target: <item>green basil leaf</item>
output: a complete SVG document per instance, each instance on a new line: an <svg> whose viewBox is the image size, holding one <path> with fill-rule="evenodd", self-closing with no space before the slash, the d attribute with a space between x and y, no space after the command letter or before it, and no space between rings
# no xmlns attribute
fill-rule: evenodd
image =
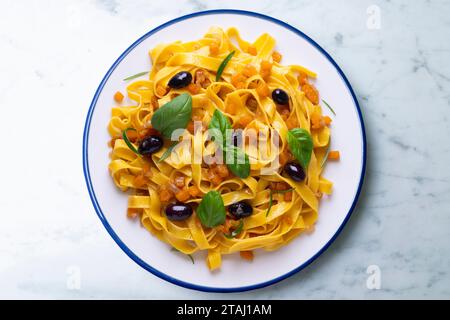
<svg viewBox="0 0 450 320"><path fill-rule="evenodd" d="M313 148L313 142L311 136L307 130L299 128L295 128L288 131L287 138L289 149L305 170L307 170L310 161Z"/></svg>
<svg viewBox="0 0 450 320"><path fill-rule="evenodd" d="M228 131L232 128L230 122L226 116L221 112L217 109L216 109L208 127L209 131L213 141L217 143L222 148L226 146L226 136Z"/></svg>
<svg viewBox="0 0 450 320"><path fill-rule="evenodd" d="M134 79L140 77L149 73L149 71L144 71L146 72L141 72L136 74L123 79L123 81L126 81Z"/></svg>
<svg viewBox="0 0 450 320"><path fill-rule="evenodd" d="M232 129L230 121L228 119L222 112L217 109L214 112L214 113L208 128L211 129L216 129L220 131L223 137L226 137L227 133L227 129L228 130Z"/></svg>
<svg viewBox="0 0 450 320"><path fill-rule="evenodd" d="M214 227L225 222L226 214L224 203L222 198L219 192L213 190L208 192L203 198L198 207L196 212L202 224L207 227Z"/></svg>
<svg viewBox="0 0 450 320"><path fill-rule="evenodd" d="M127 145L131 151L132 151L138 155L140 155L139 151L135 148L133 144L129 141L127 134L128 131L138 131L135 129L130 127L130 128L125 129L122 133L122 136L124 141Z"/></svg>
<svg viewBox="0 0 450 320"><path fill-rule="evenodd" d="M237 228L229 234L224 234L224 235L226 238L231 239L237 236L238 235L242 232L244 223L243 224L243 219L241 219L239 224Z"/></svg>
<svg viewBox="0 0 450 320"><path fill-rule="evenodd" d="M192 113L192 98L188 93L183 93L178 96L162 106L156 110L152 117L151 121L153 128L157 130L166 138L171 138L172 133L177 129L185 129L190 121Z"/></svg>
<svg viewBox="0 0 450 320"><path fill-rule="evenodd" d="M224 148L224 153L225 163L232 173L238 177L243 178L247 178L250 174L250 163L248 155L241 149L232 145L229 145Z"/></svg>
<svg viewBox="0 0 450 320"><path fill-rule="evenodd" d="M250 174L250 163L248 155L241 149L236 147L230 143L231 141L231 131L232 127L230 122L226 116L220 111L216 109L208 127L210 135L214 138L214 141L223 149L223 157L227 166L233 174L241 178L247 178Z"/></svg>
<svg viewBox="0 0 450 320"><path fill-rule="evenodd" d="M235 51L232 51L231 53L227 55L227 57L223 60L218 69L216 75L216 81L219 81L224 70L226 66L231 59L232 57L235 53Z"/></svg>

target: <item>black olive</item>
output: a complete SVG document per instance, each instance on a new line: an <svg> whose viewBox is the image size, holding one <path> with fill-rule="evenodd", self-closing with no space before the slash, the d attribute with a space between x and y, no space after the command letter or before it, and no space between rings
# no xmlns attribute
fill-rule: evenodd
<svg viewBox="0 0 450 320"><path fill-rule="evenodd" d="M179 221L184 220L188 218L192 215L193 211L190 205L181 203L172 203L174 204L169 204L165 209L165 213L168 219L174 221Z"/></svg>
<svg viewBox="0 0 450 320"><path fill-rule="evenodd" d="M293 180L297 182L299 182L303 181L306 177L306 175L302 167L298 164L293 162L289 162L284 166L284 170L291 178Z"/></svg>
<svg viewBox="0 0 450 320"><path fill-rule="evenodd" d="M240 201L230 205L227 210L232 214L234 218L239 219L247 217L251 215L253 211L253 209L251 205L244 201Z"/></svg>
<svg viewBox="0 0 450 320"><path fill-rule="evenodd" d="M272 93L272 99L278 104L283 105L287 105L289 102L289 97L287 93L284 90L280 89L275 89Z"/></svg>
<svg viewBox="0 0 450 320"><path fill-rule="evenodd" d="M189 72L183 71L181 71L172 77L168 83L169 87L176 89L184 88L190 84L192 80L192 76Z"/></svg>
<svg viewBox="0 0 450 320"><path fill-rule="evenodd" d="M151 135L145 138L140 142L138 150L140 154L145 155L150 155L158 151L162 148L163 144L163 139L159 136L155 135Z"/></svg>

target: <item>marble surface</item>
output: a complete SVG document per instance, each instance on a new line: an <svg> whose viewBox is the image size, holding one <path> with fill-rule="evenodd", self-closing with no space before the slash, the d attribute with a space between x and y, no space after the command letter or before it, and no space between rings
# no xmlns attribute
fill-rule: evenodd
<svg viewBox="0 0 450 320"><path fill-rule="evenodd" d="M450 171L448 167L450 148L447 140L450 135L450 44L447 40L450 33L450 1L369 0L327 1L302 0L256 1L126 1L112 0L84 1L2 1L0 16L0 102L2 117L2 177L0 203L0 298L177 298L181 299L212 298L288 299L337 298L375 299L388 298L450 298ZM81 145L85 116L96 87L111 64L134 39L161 23L186 13L215 8L234 8L258 11L281 19L301 29L322 45L338 62L352 83L362 107L367 129L369 155L366 181L360 201L350 221L336 242L318 259L302 272L272 287L239 294L209 294L181 288L161 280L140 268L124 254L105 231L94 211L86 191L81 162ZM369 289L367 267L376 265L381 275L380 290Z"/></svg>

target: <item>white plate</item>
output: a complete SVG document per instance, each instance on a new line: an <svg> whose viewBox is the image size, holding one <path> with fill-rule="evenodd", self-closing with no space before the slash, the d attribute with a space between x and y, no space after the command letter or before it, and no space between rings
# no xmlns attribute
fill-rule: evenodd
<svg viewBox="0 0 450 320"><path fill-rule="evenodd" d="M103 79L94 97L87 116L83 144L83 164L88 189L95 209L106 229L126 254L141 266L159 277L178 285L198 290L223 292L242 291L263 287L282 280L304 268L326 249L339 233L348 219L356 203L362 184L365 167L365 138L364 127L358 104L352 89L343 73L329 55L311 39L298 30L273 18L250 12L230 10L216 10L187 15L168 22L147 33L128 48L113 65ZM108 172L109 155L107 125L110 119L114 93L118 90L124 91L126 85L122 78L151 68L148 51L159 43L179 40L188 41L199 38L213 25L225 28L236 26L244 39L251 40L265 32L269 33L277 40L277 50L283 54L283 64L301 64L316 72L319 76L316 84L322 97L332 105L337 114L332 125L332 149L338 149L341 154L341 161L327 165L325 177L334 182L333 196L322 199L315 230L312 234L300 236L286 246L275 252L256 251L255 260L250 263L241 259L238 254L224 256L221 270L212 273L208 270L202 254L195 255L195 265L187 257L172 251L168 245L160 241L137 223L126 218L127 196L116 188Z"/></svg>

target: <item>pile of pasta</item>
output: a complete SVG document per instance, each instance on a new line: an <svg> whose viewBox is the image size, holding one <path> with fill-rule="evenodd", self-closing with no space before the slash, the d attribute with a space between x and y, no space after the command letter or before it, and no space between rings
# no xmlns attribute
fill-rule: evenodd
<svg viewBox="0 0 450 320"><path fill-rule="evenodd" d="M207 250L207 265L211 270L221 267L222 255L240 252L244 258L252 258L254 249L276 250L287 244L301 233L313 229L318 216L319 202L322 195L331 193L332 183L321 176L330 141L329 118L323 116L314 87L310 86L308 81L316 77L315 73L299 65L281 65L281 56L275 49L275 39L265 32L252 43L243 40L236 28L223 29L212 26L202 39L190 42L176 42L158 45L150 51L152 67L147 80L136 80L127 86L126 91L129 99L134 102L131 106L118 105L113 108L108 130L112 138L112 149L109 169L115 184L123 191L129 191L128 216L139 216L144 227L159 239L185 254L191 254L201 250ZM201 163L193 163L192 158L197 151L187 152L182 148L175 147L172 152L173 156L158 162L170 144L165 143L164 148L146 159L131 151L122 138L123 131L130 127L137 129L136 136L151 128L151 119L153 112L176 96L187 91L192 97L192 118L203 123L206 128L216 108L229 118L233 128L239 128L243 130L265 130L272 136L278 134L280 139L279 148L270 149L269 156L261 157L259 149L249 147L246 151L252 161L250 176L242 179L231 174L223 180L212 181L208 173L208 167ZM209 190L217 190L221 195L226 206L245 199L253 208L253 214L243 219L243 230L233 238L225 237L225 233L238 224L228 216L226 224L211 228L203 227L195 213L195 207ZM296 182L282 174L282 165L293 158L287 147L286 137L288 130L299 127L310 132L314 146L304 182ZM192 187L196 190L185 201L193 206L194 214L184 221L171 221L163 214L167 199L161 199L163 191L167 192L167 185L176 198L176 191ZM204 130L187 130L182 141L191 140L194 144L202 146L202 153L214 152L212 144L205 136ZM187 89L168 89L168 81L180 71L188 71L194 76L193 83ZM269 93L276 88L282 88L290 97L289 107L284 109L274 103ZM216 82L215 75L224 58L232 51L236 51L222 74L220 81ZM289 194L275 193L271 196L271 189L294 188ZM275 165L271 174L261 174L261 170ZM183 178L181 187L176 182L179 177Z"/></svg>

